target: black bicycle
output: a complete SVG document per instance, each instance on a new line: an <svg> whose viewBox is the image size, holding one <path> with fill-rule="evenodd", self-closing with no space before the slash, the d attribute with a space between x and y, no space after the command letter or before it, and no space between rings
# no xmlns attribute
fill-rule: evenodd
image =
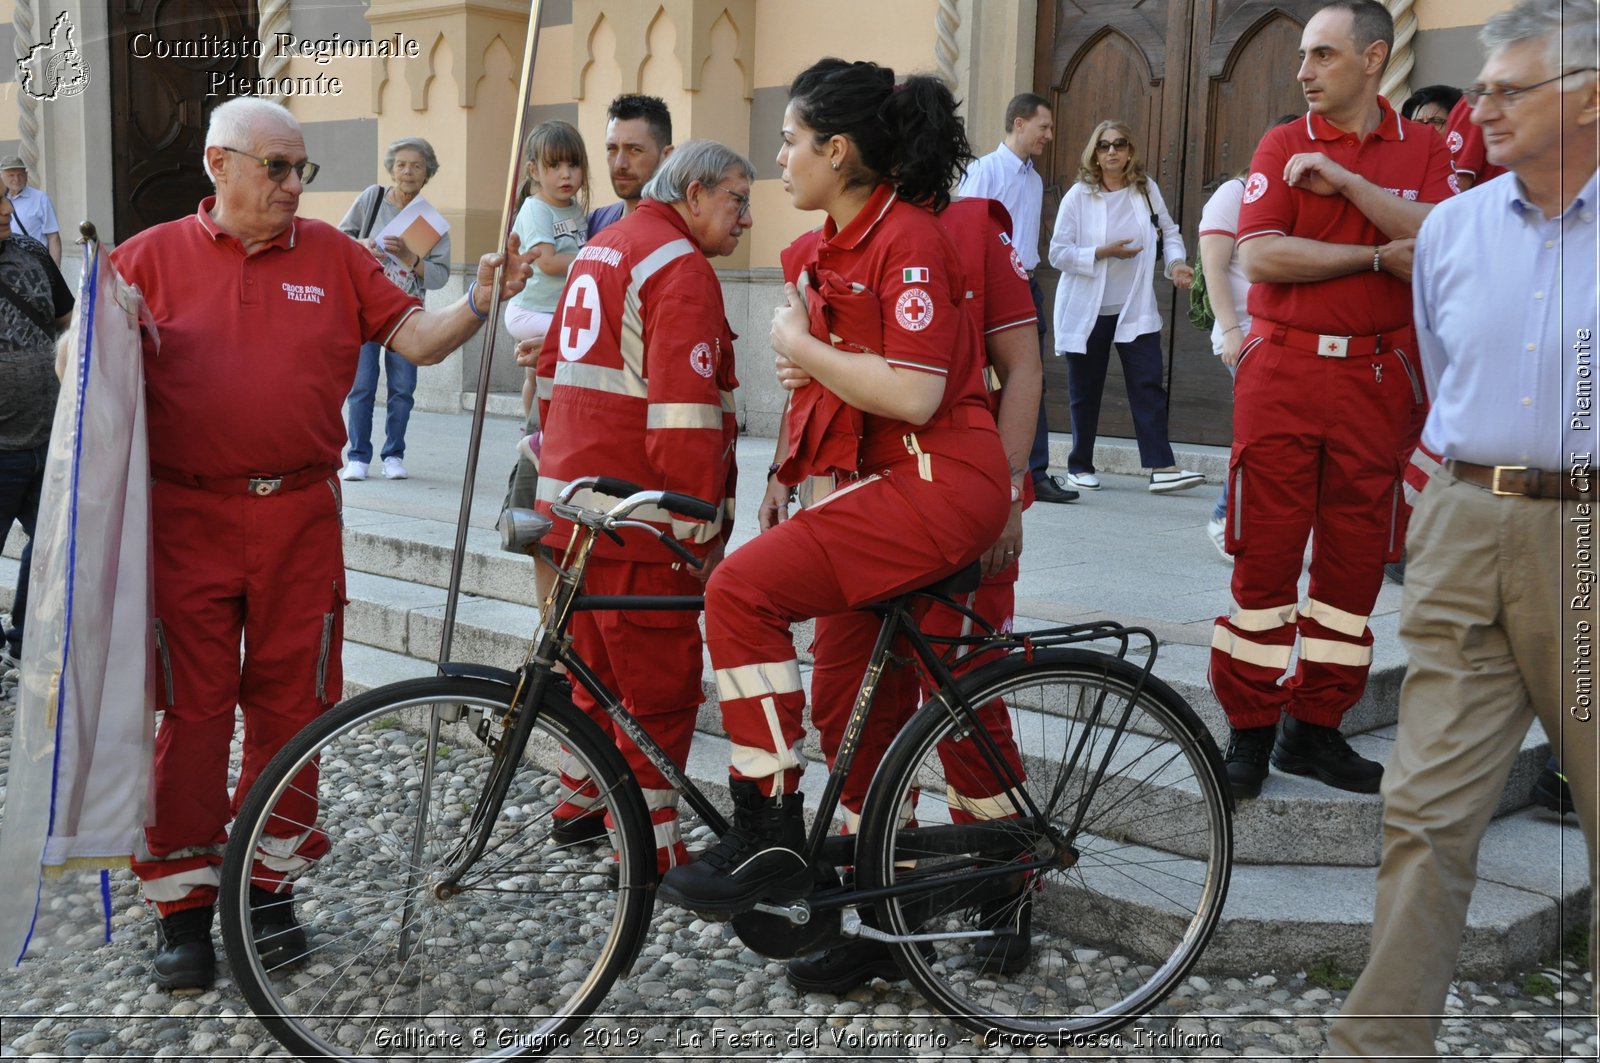
<svg viewBox="0 0 1600 1063"><path fill-rule="evenodd" d="M674 766L573 649L567 628L578 610L700 609L701 598L584 595L583 574L596 539L669 513L704 521L715 511L701 500L591 477L569 485L554 510L576 526L524 664L517 672L468 664L442 665L438 676L389 684L335 706L297 736L269 763L241 806L224 860L220 906L224 939L238 986L262 1022L287 1048L304 1057L356 1059L444 1052L493 1058L542 1055L562 1046L635 962L656 900L655 840L641 792L613 739L571 702L571 680L588 688L616 730L629 736L682 792L684 803L717 833L728 824L708 796ZM748 948L783 959L863 935L890 943L906 977L946 1015L980 1034L1062 1044L1115 1029L1150 1010L1185 977L1209 940L1224 906L1232 860L1232 807L1214 740L1185 701L1151 673L1157 642L1148 630L1098 623L1016 634L995 631L953 598L977 586L977 569L874 607L884 622L807 840L817 885L804 900L762 905L731 922ZM897 636L909 641L931 691L875 769L857 835L839 835L834 823L840 791ZM304 954L282 963L250 933L249 882L255 858L297 874L293 896L308 939ZM574 778L594 781L607 834L561 843L551 816ZM913 619L924 599L967 616L974 635L931 639ZM578 491L623 499L606 510L573 504ZM523 512L523 539L536 541L550 522ZM308 865L293 855L327 849Z"/></svg>

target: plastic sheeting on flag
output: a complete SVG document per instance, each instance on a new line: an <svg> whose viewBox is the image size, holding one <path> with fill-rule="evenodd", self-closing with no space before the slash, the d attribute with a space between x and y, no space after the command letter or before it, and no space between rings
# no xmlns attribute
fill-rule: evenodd
<svg viewBox="0 0 1600 1063"><path fill-rule="evenodd" d="M139 318L147 315L139 291L123 282L96 242L83 266L77 317L66 341L69 351L53 426L32 556L30 597L4 817L0 822L0 958L19 962L35 926L43 875L68 869L125 867L143 832L153 752L152 678L150 639L149 470Z"/></svg>

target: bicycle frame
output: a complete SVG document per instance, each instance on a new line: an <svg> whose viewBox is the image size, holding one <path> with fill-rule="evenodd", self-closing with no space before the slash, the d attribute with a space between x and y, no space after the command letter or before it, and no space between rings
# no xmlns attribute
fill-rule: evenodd
<svg viewBox="0 0 1600 1063"><path fill-rule="evenodd" d="M969 873L970 881L1048 866L1082 828L1083 806L1065 831L1047 822L983 724L954 674L976 656L1019 652L1030 657L1037 649L1110 639L1118 641L1117 657L1127 657L1132 638L1144 638L1148 653L1138 682L1094 771L1090 792L1102 781L1156 658L1154 633L1105 621L1060 627L1019 635L997 631L972 609L944 595L919 590L867 607L884 617L802 854L810 865L853 863L855 837L833 833L832 823L896 639L905 637L936 691L973 737L987 767L1001 781L1017 818L919 829L917 844L931 854L970 854L985 837L1012 837L1019 821L1037 823L1052 841L1054 852ZM669 757L573 647L569 628L575 612L610 610L701 611L705 600L700 596L587 595L582 592L583 575L599 535L624 526L643 527L667 541L655 528L620 516L660 492L634 494L606 515L562 504L557 513L573 521L575 531L556 570L558 580L544 606L545 627L530 645L506 721L484 721L485 740L496 749L496 765L462 844L462 856L437 888L442 897L457 891L460 878L479 859L538 716L538 706L562 667L592 695L597 705L661 773L708 826L719 835L728 829L727 819L698 786ZM915 882L887 887L830 889L809 899L807 911L823 911L926 890ZM919 629L912 604L921 598L958 611L980 634L930 637ZM1102 691L1089 720L1097 724L1105 705ZM1087 741L1087 728L1070 758L1075 764ZM594 480L581 480L568 487L569 494ZM1064 773L1052 798L1058 797L1069 773ZM948 662L938 646L946 646L955 656Z"/></svg>

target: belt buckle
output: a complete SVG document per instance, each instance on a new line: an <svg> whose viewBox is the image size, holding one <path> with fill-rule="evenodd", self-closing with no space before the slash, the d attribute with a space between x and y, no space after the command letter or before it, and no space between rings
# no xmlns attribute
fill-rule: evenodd
<svg viewBox="0 0 1600 1063"><path fill-rule="evenodd" d="M1520 496L1525 495L1525 491L1502 490L1500 486L1501 474L1505 472L1526 472L1529 467L1521 466L1495 466L1492 470L1491 483L1490 487L1491 493L1497 496Z"/></svg>
<svg viewBox="0 0 1600 1063"><path fill-rule="evenodd" d="M1348 357L1349 336L1319 335L1318 339L1317 352L1318 356L1333 358L1344 358Z"/></svg>
<svg viewBox="0 0 1600 1063"><path fill-rule="evenodd" d="M280 476L276 478L251 478L248 483L249 491L259 496L267 496L272 494L282 487L283 480Z"/></svg>

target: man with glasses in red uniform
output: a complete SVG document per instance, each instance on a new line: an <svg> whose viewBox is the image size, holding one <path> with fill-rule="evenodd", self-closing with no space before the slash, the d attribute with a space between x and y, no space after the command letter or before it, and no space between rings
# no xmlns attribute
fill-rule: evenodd
<svg viewBox="0 0 1600 1063"><path fill-rule="evenodd" d="M344 578L337 465L344 438L341 410L361 342L378 341L420 364L438 363L474 334L487 316L496 269L506 261L502 293L507 299L525 283L530 256L485 254L466 297L432 314L388 281L371 253L330 225L296 216L300 195L316 174L294 116L277 104L246 98L224 102L210 114L203 165L216 190L193 215L146 230L120 245L110 257L123 277L141 289L154 320L143 336L150 445L157 704L164 712L156 737L152 813L133 866L158 914L154 980L163 989L206 989L215 979L211 925L228 822L258 773L287 740L340 697ZM268 839L252 870L252 927L265 963L290 962L307 944L291 908L293 878L329 844L319 829L294 830ZM244 715L243 760L235 790L227 787L236 706ZM293 822L315 822L315 797L308 796ZM307 794L315 794L315 778L300 780Z"/></svg>
<svg viewBox="0 0 1600 1063"><path fill-rule="evenodd" d="M1352 792L1377 792L1383 768L1350 749L1337 725L1364 690L1374 642L1368 623L1388 559L1398 556L1399 475L1425 401L1412 326L1409 279L1414 236L1433 204L1450 196L1445 144L1425 125L1404 121L1377 92L1393 40L1393 18L1376 0L1338 0L1317 11L1303 30L1299 78L1309 109L1303 121L1269 130L1253 157L1239 222L1238 253L1250 282L1249 309L1254 321L1238 361L1226 541L1234 560L1232 614L1216 620L1209 678L1232 726L1226 769L1235 796L1256 797L1272 764ZM1299 604L1297 588L1306 542L1315 534L1308 599ZM1298 634L1301 649L1295 674L1280 686Z"/></svg>

